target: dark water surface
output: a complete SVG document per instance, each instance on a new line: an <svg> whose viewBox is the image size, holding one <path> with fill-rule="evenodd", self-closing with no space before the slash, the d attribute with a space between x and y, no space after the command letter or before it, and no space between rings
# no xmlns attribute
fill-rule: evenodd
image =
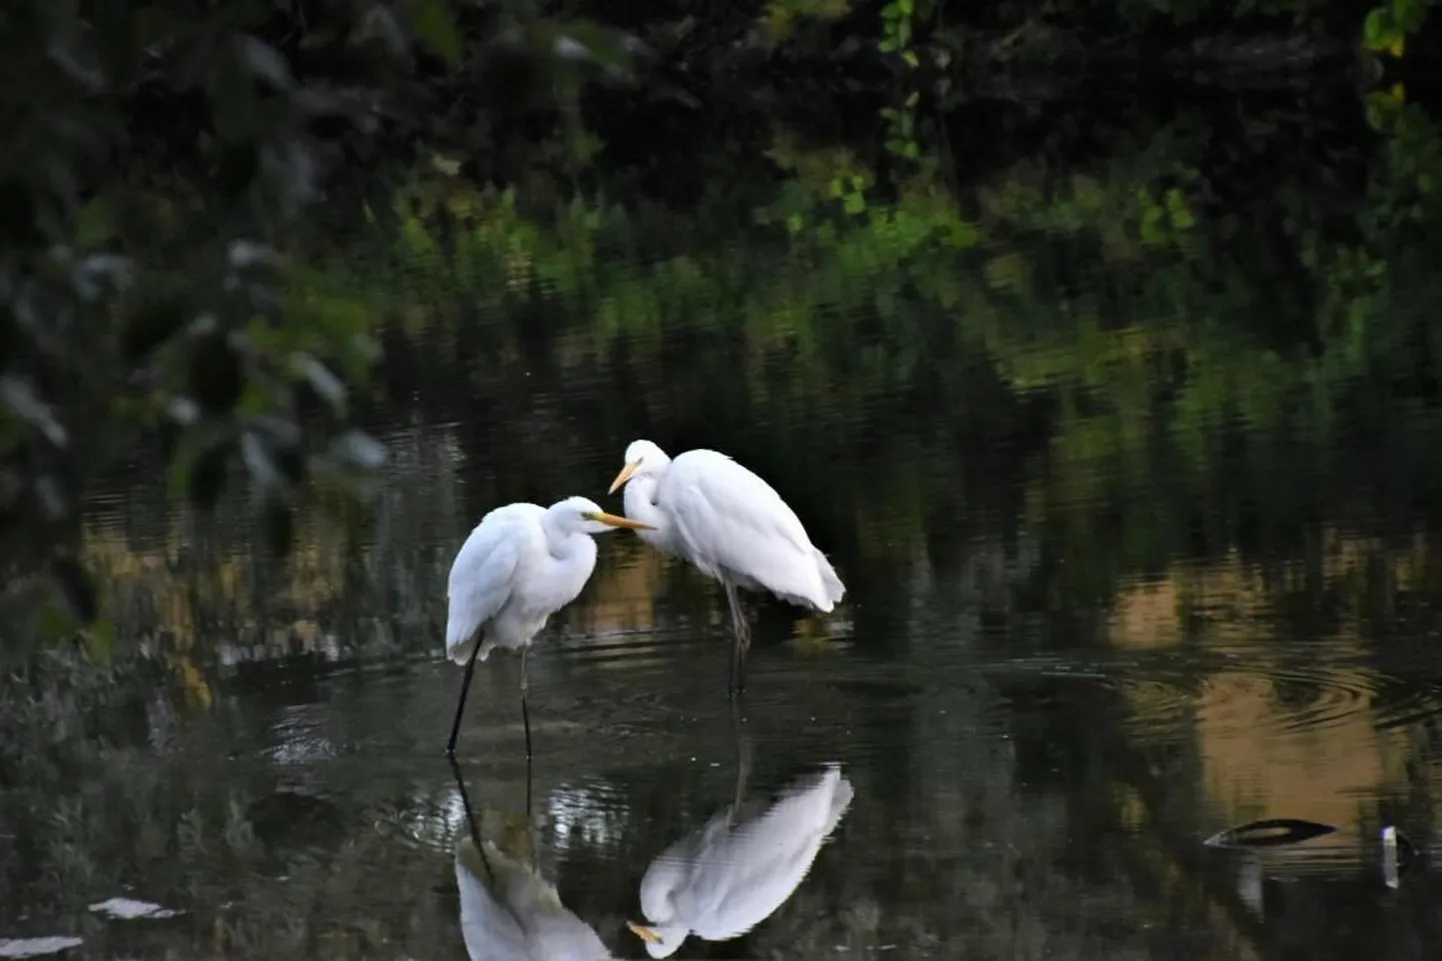
<svg viewBox="0 0 1442 961"><path fill-rule="evenodd" d="M60 760L2 791L30 820L0 831L9 865L0 936L82 936L81 958L465 958L453 854L468 828L443 745L461 672L440 658L446 573L454 551L485 510L510 500L603 495L629 439L722 449L764 474L795 507L850 588L844 605L823 621L751 597L759 616L747 697L735 711L726 696L727 628L719 589L622 532L603 538L595 579L538 643L529 663L536 758L529 772L521 740L517 659L500 653L479 667L458 758L484 834L518 855L534 844L539 872L617 957L640 957L638 887L650 861L731 804L737 793L757 799L836 762L855 797L794 894L746 936L717 944L691 937L676 958L1427 959L1439 950L1433 823L1442 781L1442 641L1435 604L1442 418L1434 404L1435 270L1396 253L1381 290L1335 248L1266 231L1332 207L1340 194L1257 192L1222 214L1173 212L1169 236L1133 207L1146 149L1074 170L1024 161L963 191L966 220L938 193L877 200L862 226L832 215L826 179L773 218L806 215L795 239L779 244L739 229L723 242L602 210L571 224L534 226L494 197L449 260L412 236L412 247L381 262L361 244L335 283L364 283L387 318L388 368L372 404L395 464L372 518L305 512L288 569L264 563L240 525L177 515L147 466L94 505L90 549L120 634L154 645L164 681L79 768ZM1320 821L1338 830L1300 845L1236 852L1201 845L1213 832L1268 816ZM1396 824L1422 853L1394 890L1383 883L1381 829ZM122 895L185 911L168 919L104 920L86 906ZM1153 141L1204 131L1180 114Z"/></svg>

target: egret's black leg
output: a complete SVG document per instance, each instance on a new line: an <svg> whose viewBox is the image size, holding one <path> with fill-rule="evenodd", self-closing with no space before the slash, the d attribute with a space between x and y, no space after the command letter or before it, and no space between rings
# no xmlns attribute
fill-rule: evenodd
<svg viewBox="0 0 1442 961"><path fill-rule="evenodd" d="M744 799L752 765L752 744L743 730L743 720L740 714L740 698L731 698L731 706L733 729L737 750L737 776L734 793L731 819L734 827Z"/></svg>
<svg viewBox="0 0 1442 961"><path fill-rule="evenodd" d="M521 703L525 740L525 746L529 772L529 764L532 758L532 745L527 702L528 690L527 667L527 655L530 645L522 646L521 665Z"/></svg>
<svg viewBox="0 0 1442 961"><path fill-rule="evenodd" d="M532 811L533 783L533 771L532 760L528 751L527 762L526 795L525 810L526 814L527 834L529 842L531 865L537 865L536 855L535 824Z"/></svg>
<svg viewBox="0 0 1442 961"><path fill-rule="evenodd" d="M482 642L477 638L466 664L461 691L459 696L452 728L446 748L446 753L449 758L454 759L455 747L468 691L472 678L475 662Z"/></svg>
<svg viewBox="0 0 1442 961"><path fill-rule="evenodd" d="M745 689L745 672L746 660L750 642L750 629L735 585L729 580L723 580L733 625L733 646L728 693L734 697Z"/></svg>
<svg viewBox="0 0 1442 961"><path fill-rule="evenodd" d="M472 809L460 769L452 755L449 759L452 771L457 783L467 821L470 836L489 879L493 885L496 881L486 853L477 821Z"/></svg>

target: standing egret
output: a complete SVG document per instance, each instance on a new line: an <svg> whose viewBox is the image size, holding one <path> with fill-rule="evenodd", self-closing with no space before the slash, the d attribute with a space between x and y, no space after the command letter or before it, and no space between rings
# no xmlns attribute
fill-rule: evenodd
<svg viewBox="0 0 1442 961"><path fill-rule="evenodd" d="M835 829L853 799L853 787L834 762L821 773L800 778L758 814L746 817L740 804L719 813L698 830L670 846L649 865L640 887L640 903L649 924L627 923L627 927L643 941L651 958L669 958L692 933L707 941L722 941L741 936L775 912L791 896L809 871L823 842Z"/></svg>
<svg viewBox="0 0 1442 961"><path fill-rule="evenodd" d="M649 440L635 440L625 449L624 464L607 493L625 486L624 501L627 514L652 526L639 534L650 546L687 561L724 585L731 616L734 638L729 691L734 695L744 686L745 659L750 645L750 630L736 590L765 590L787 601L825 614L843 598L846 589L825 555L813 546L798 516L766 481L725 454L706 449L689 450L672 459L658 446Z"/></svg>
<svg viewBox="0 0 1442 961"><path fill-rule="evenodd" d="M621 527L649 531L649 524L611 515L587 498L575 496L557 502L548 508L522 501L493 509L484 516L457 553L449 575L446 654L454 663L466 665L464 678L446 751L453 757L463 710L476 659L485 660L493 648L521 649L521 703L528 759L532 754L527 702L526 654L535 635L545 626L549 616L574 600L594 571L597 549L592 536Z"/></svg>

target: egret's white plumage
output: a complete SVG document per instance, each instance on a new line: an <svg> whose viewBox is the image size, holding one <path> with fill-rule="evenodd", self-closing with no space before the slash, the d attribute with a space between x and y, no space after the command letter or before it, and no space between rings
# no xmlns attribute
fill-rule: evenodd
<svg viewBox="0 0 1442 961"><path fill-rule="evenodd" d="M803 881L826 838L833 832L852 801L854 790L835 763L822 772L799 779L756 816L744 817L733 807L719 813L696 832L670 846L649 865L640 887L640 903L649 924L627 924L644 942L651 958L669 958L691 933L707 941L724 941L746 933L778 909Z"/></svg>
<svg viewBox="0 0 1442 961"><path fill-rule="evenodd" d="M457 846L455 869L460 898L460 921L467 952L472 961L611 961L612 957L596 932L562 904L556 889L529 866L502 853L491 841L485 841L485 862L469 837Z"/></svg>
<svg viewBox="0 0 1442 961"><path fill-rule="evenodd" d="M592 536L623 527L644 530L647 525L606 513L585 497L569 497L546 508L530 503L514 503L490 510L472 531L456 555L449 575L446 653L451 660L467 667L448 750L452 753L475 660L484 660L495 647L522 650L522 706L525 711L525 651L552 614L577 598L595 568L597 548ZM529 723L526 717L527 741L529 755Z"/></svg>
<svg viewBox="0 0 1442 961"><path fill-rule="evenodd" d="M845 594L845 588L829 560L812 543L800 519L769 483L730 457L709 449L689 450L672 459L651 440L635 440L626 448L624 466L611 486L611 493L623 485L626 515L655 527L638 533L649 545L686 561L725 585L736 634L738 667L750 640L734 589L764 590L792 603L820 612L830 612Z"/></svg>

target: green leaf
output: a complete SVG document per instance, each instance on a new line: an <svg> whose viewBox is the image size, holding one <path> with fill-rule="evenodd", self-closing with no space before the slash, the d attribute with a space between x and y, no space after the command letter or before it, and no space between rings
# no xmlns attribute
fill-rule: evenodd
<svg viewBox="0 0 1442 961"><path fill-rule="evenodd" d="M70 611L67 605L48 605L41 611L39 630L44 640L51 643L57 642L75 633L80 626L76 619Z"/></svg>
<svg viewBox="0 0 1442 961"><path fill-rule="evenodd" d="M1390 131L1401 111L1403 105L1387 91L1375 91L1367 95L1365 102L1367 123L1373 129L1384 133Z"/></svg>
<svg viewBox="0 0 1442 961"><path fill-rule="evenodd" d="M1143 212L1140 227L1140 235L1143 243L1150 245L1158 245L1163 242L1164 236L1161 230L1162 219L1165 212L1161 206L1148 206Z"/></svg>
<svg viewBox="0 0 1442 961"><path fill-rule="evenodd" d="M1372 10L1365 19L1363 33L1365 46L1374 51L1384 50L1396 43L1402 36L1390 9L1385 7Z"/></svg>
<svg viewBox="0 0 1442 961"><path fill-rule="evenodd" d="M460 61L461 45L459 33L446 0L418 0L411 19L411 30L419 40L448 62L454 65Z"/></svg>
<svg viewBox="0 0 1442 961"><path fill-rule="evenodd" d="M108 619L97 617L83 632L82 636L87 653L94 660L102 662L109 661L113 654L116 635L115 625Z"/></svg>
<svg viewBox="0 0 1442 961"><path fill-rule="evenodd" d="M1393 22L1400 33L1408 33L1417 29L1425 18L1426 7L1428 0L1391 0L1390 6Z"/></svg>
<svg viewBox="0 0 1442 961"><path fill-rule="evenodd" d="M1167 191L1166 199L1168 210L1172 224L1179 229L1188 229L1194 226L1194 218L1185 199L1177 189L1173 188Z"/></svg>

